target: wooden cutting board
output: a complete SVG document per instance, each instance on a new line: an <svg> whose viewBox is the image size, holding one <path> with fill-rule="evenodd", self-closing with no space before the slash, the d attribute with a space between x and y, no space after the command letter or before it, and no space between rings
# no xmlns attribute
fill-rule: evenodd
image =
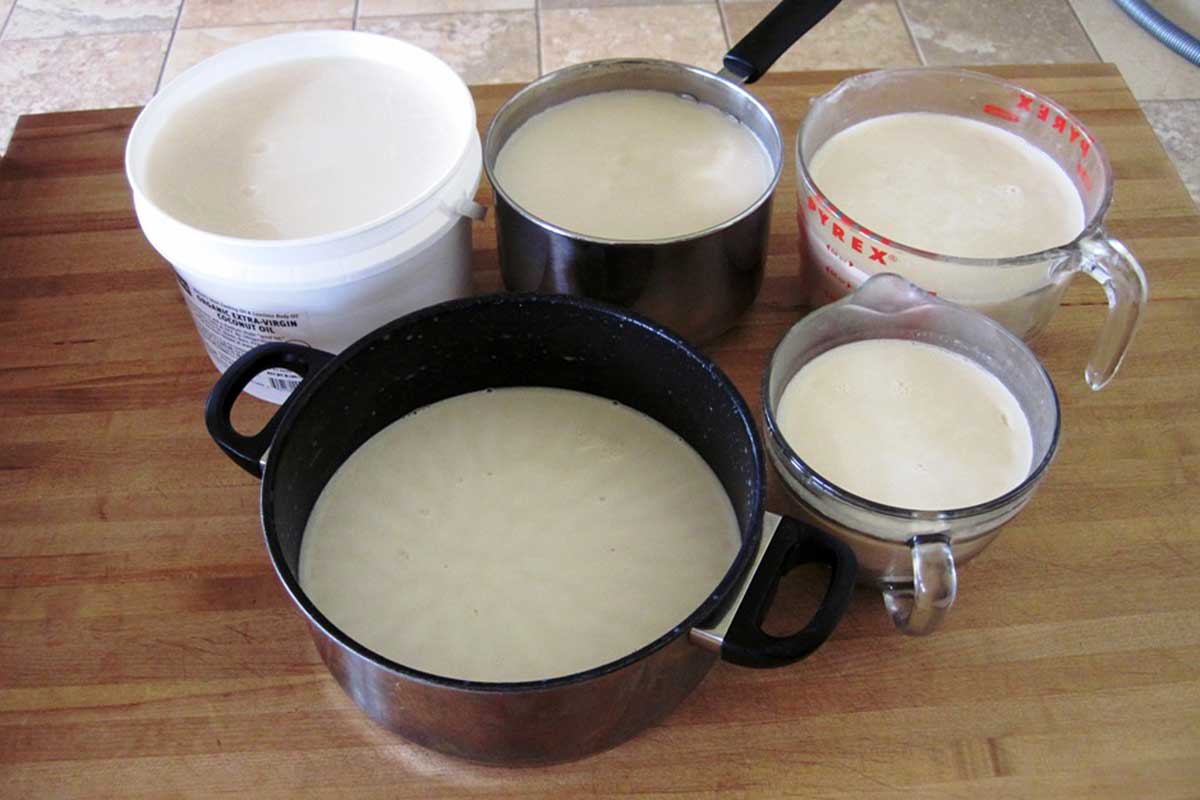
<svg viewBox="0 0 1200 800"><path fill-rule="evenodd" d="M258 531L256 482L228 461L208 439L201 421L202 403L215 377L168 269L138 231L121 167L124 142L136 108L24 117L0 166L0 796L53 798L227 793L241 797L680 796L947 797L1200 797L1200 216L1115 67L1057 65L990 70L1058 98L1083 119L1109 151L1118 180L1110 227L1142 259L1154 296L1140 334L1117 381L1099 394L1086 389L1081 372L1104 315L1102 291L1081 279L1037 347L1061 393L1064 430L1061 450L1040 493L985 554L962 571L958 600L943 631L921 640L895 634L876 593L863 588L833 639L808 660L789 668L756 672L722 664L666 723L609 752L573 764L525 770L487 768L450 760L397 739L370 723L327 675L302 622L273 575ZM713 351L755 408L768 350L799 317L794 182L790 160L776 201L767 280L752 314ZM774 74L753 88L776 113L790 143L810 100L848 73ZM476 227L477 267L482 289L500 286L491 218ZM474 88L481 128L516 86ZM269 408L251 399L238 412L243 420L263 419ZM782 598L804 601L798 583L786 585ZM774 482L771 508L789 510Z"/></svg>

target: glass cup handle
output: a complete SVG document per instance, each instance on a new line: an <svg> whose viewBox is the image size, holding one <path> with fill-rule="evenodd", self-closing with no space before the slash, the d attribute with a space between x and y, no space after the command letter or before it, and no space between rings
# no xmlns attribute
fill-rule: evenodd
<svg viewBox="0 0 1200 800"><path fill-rule="evenodd" d="M898 630L908 635L926 635L937 628L955 599L957 583L956 570L949 540L943 535L920 535L910 541L913 578L911 582L905 581L889 582L883 590L884 603Z"/></svg>
<svg viewBox="0 0 1200 800"><path fill-rule="evenodd" d="M1148 296L1147 280L1141 266L1123 243L1101 231L1080 241L1082 257L1079 269L1097 281L1106 293L1109 311L1098 341L1092 351L1085 373L1086 382L1094 391L1103 388L1115 375L1131 343Z"/></svg>

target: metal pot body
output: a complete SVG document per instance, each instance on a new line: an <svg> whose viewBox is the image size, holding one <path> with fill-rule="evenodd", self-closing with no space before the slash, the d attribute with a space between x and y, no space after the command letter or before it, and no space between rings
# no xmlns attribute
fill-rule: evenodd
<svg viewBox="0 0 1200 800"><path fill-rule="evenodd" d="M705 70L674 62L649 59L621 59L586 63L553 72L520 91L496 113L484 141L484 167L495 191L497 238L504 285L511 290L561 293L589 297L633 309L697 342L712 339L732 326L753 301L761 284L767 251L772 196L783 167L782 137L769 111L745 89ZM532 116L567 100L599 92L630 89L662 91L694 98L736 118L754 133L770 157L774 170L770 185L750 207L720 225L682 237L641 242L591 238L561 228L524 210L509 197L493 172L497 156L511 135Z"/></svg>
<svg viewBox="0 0 1200 800"><path fill-rule="evenodd" d="M674 639L664 647L613 671L581 680L505 692L469 688L407 678L381 666L378 661L344 645L319 626L309 626L323 660L341 686L369 716L383 726L423 746L469 760L511 765L549 763L577 759L615 746L663 719L697 686L718 658L716 653L691 644L686 635Z"/></svg>
<svg viewBox="0 0 1200 800"><path fill-rule="evenodd" d="M294 343L260 345L233 364L213 389L206 414L210 434L237 463L262 478L262 524L268 550L279 578L307 620L321 656L340 685L372 718L392 730L427 747L472 760L506 764L545 763L572 759L613 746L667 715L699 682L718 657L750 666L779 666L801 659L827 639L850 601L855 563L850 550L821 532L773 516L768 538L763 535L764 460L750 411L734 386L715 365L668 331L617 309L566 296L500 294L446 303L416 312L368 334L337 357ZM613 399L652 417L678 433L705 459L725 488L737 516L742 545L726 574L694 612L656 640L611 663L572 675L519 683L472 682L419 672L367 649L338 629L307 597L297 578L301 543L308 517L327 481L354 450L396 419L431 403L484 388L529 385L570 389ZM804 630L787 637L769 637L760 627L780 577L796 565L815 562L832 567L825 603ZM272 368L289 368L305 377L301 385L260 434L249 437L234 432L227 417L239 392L255 375Z"/></svg>

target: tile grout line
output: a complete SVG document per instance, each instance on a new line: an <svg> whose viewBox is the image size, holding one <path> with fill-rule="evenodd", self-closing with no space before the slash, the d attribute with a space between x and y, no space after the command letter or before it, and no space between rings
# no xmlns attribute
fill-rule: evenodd
<svg viewBox="0 0 1200 800"><path fill-rule="evenodd" d="M345 18L327 17L308 19L286 19L215 24L191 27L187 30L198 31L296 25L311 25L319 23L329 23L334 24L342 22ZM67 32L51 35L31 36L9 41L20 41L24 42L123 36L157 33L168 29L164 28L122 30L109 30L94 32ZM441 12L417 14L404 14L362 18L366 20L377 19L403 19L425 17L457 16L463 14L496 13L500 14L521 13L522 9L502 9L495 12ZM177 30L182 30L181 20L178 16L172 30L172 37ZM7 19L0 26L0 33L5 29ZM351 16L352 25L357 21Z"/></svg>
<svg viewBox="0 0 1200 800"><path fill-rule="evenodd" d="M542 32L541 27L542 5L542 0L535 0L534 5L535 37L536 62L537 76L541 77L544 73L542 45Z"/></svg>
<svg viewBox="0 0 1200 800"><path fill-rule="evenodd" d="M715 0L718 12L718 15L725 41L725 46L727 49L732 47L731 35L726 15L726 8L725 3L720 0Z"/></svg>
<svg viewBox="0 0 1200 800"><path fill-rule="evenodd" d="M919 42L912 30L912 26L909 20L908 15L904 8L901 0L894 0L894 3L900 16L906 32L922 66L928 66L928 62Z"/></svg>
<svg viewBox="0 0 1200 800"><path fill-rule="evenodd" d="M1101 54L1098 47L1092 38L1085 24L1075 8L1074 3L1069 0L1063 0L1067 7L1079 26L1097 59L1101 63L1105 63L1105 59ZM1125 13L1117 8L1118 13Z"/></svg>
<svg viewBox="0 0 1200 800"><path fill-rule="evenodd" d="M50 36L35 36L4 40L5 43L18 42L24 43L60 41L82 39L103 39L134 36L143 36L164 33L172 30L172 28L165 27L153 29L107 31L88 33L68 33ZM192 30L205 30L197 28Z"/></svg>
<svg viewBox="0 0 1200 800"><path fill-rule="evenodd" d="M475 17L486 14L496 15L501 17L523 15L532 11L536 14L536 3L534 8L501 8L493 10L473 11L444 11L364 16L359 21L366 23L385 20L408 20L437 19L451 17ZM340 19L326 18L307 20L291 20L266 23L258 22L231 25L213 26L223 28L234 28L264 25L297 25L323 23L338 23ZM198 28L194 30L206 30L211 28Z"/></svg>
<svg viewBox="0 0 1200 800"><path fill-rule="evenodd" d="M612 2L568 4L552 6L546 10L591 10L609 8L636 8L670 6L703 6L712 0L613 0Z"/></svg>
<svg viewBox="0 0 1200 800"><path fill-rule="evenodd" d="M535 8L547 11L591 10L618 8L623 9L632 9L654 7L700 7L713 1L711 0L615 0L597 3L590 2L559 4L543 7L541 0L535 0ZM478 11L401 13L382 15L390 18L422 15L428 16L455 14L503 13L525 11L529 9L518 7L502 7Z"/></svg>
<svg viewBox="0 0 1200 800"><path fill-rule="evenodd" d="M184 6L187 0L181 0L178 7L175 21L165 49L163 59L156 82L153 94L157 94L162 85L167 66L176 35L180 29Z"/></svg>
<svg viewBox="0 0 1200 800"><path fill-rule="evenodd" d="M8 11L2 23L0 23L0 38L2 38L13 15L15 14L17 4L15 1Z"/></svg>

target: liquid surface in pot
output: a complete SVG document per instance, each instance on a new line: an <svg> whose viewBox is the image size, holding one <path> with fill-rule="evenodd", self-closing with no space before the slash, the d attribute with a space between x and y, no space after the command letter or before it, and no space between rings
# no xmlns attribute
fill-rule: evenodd
<svg viewBox="0 0 1200 800"><path fill-rule="evenodd" d="M396 210L436 184L451 167L465 140L449 99L438 95L438 85L387 64L350 58L304 58L266 67L222 81L176 111L155 138L147 165L147 191L151 200L173 217L201 230L250 239L290 239L323 235L369 223Z"/></svg>
<svg viewBox="0 0 1200 800"><path fill-rule="evenodd" d="M876 339L840 345L805 363L784 389L776 415L781 433L794 452L822 477L844 490L876 502L906 509L943 510L966 507L995 499L1021 484L1032 468L1033 440L1028 420L1015 396L998 378L961 354L926 343L895 339Z"/></svg>
<svg viewBox="0 0 1200 800"><path fill-rule="evenodd" d="M732 564L740 546L739 527L730 501L714 472L684 440L652 418L608 399L561 389L519 387L471 393L432 404L392 423L357 449L328 482L312 511L301 546L300 585L320 611L351 638L400 664L436 675L487 682L530 681L572 674L619 659L667 633L704 602Z"/></svg>
<svg viewBox="0 0 1200 800"><path fill-rule="evenodd" d="M1049 155L1012 132L976 120L940 113L912 112L887 115L857 123L831 137L812 156L808 171L821 192L855 222L895 242L944 255L968 258L1000 259L1033 253L1070 243L1084 228L1084 210L1080 195L1065 172ZM965 268L962 272L963 282L977 279Z"/></svg>
<svg viewBox="0 0 1200 800"><path fill-rule="evenodd" d="M692 234L727 221L751 207L770 185L774 171L769 155L752 131L713 106L661 91L625 90L596 93L569 100L535 115L514 132L497 155L494 172L499 184L517 205L556 226L586 236L627 241L670 238Z"/></svg>

